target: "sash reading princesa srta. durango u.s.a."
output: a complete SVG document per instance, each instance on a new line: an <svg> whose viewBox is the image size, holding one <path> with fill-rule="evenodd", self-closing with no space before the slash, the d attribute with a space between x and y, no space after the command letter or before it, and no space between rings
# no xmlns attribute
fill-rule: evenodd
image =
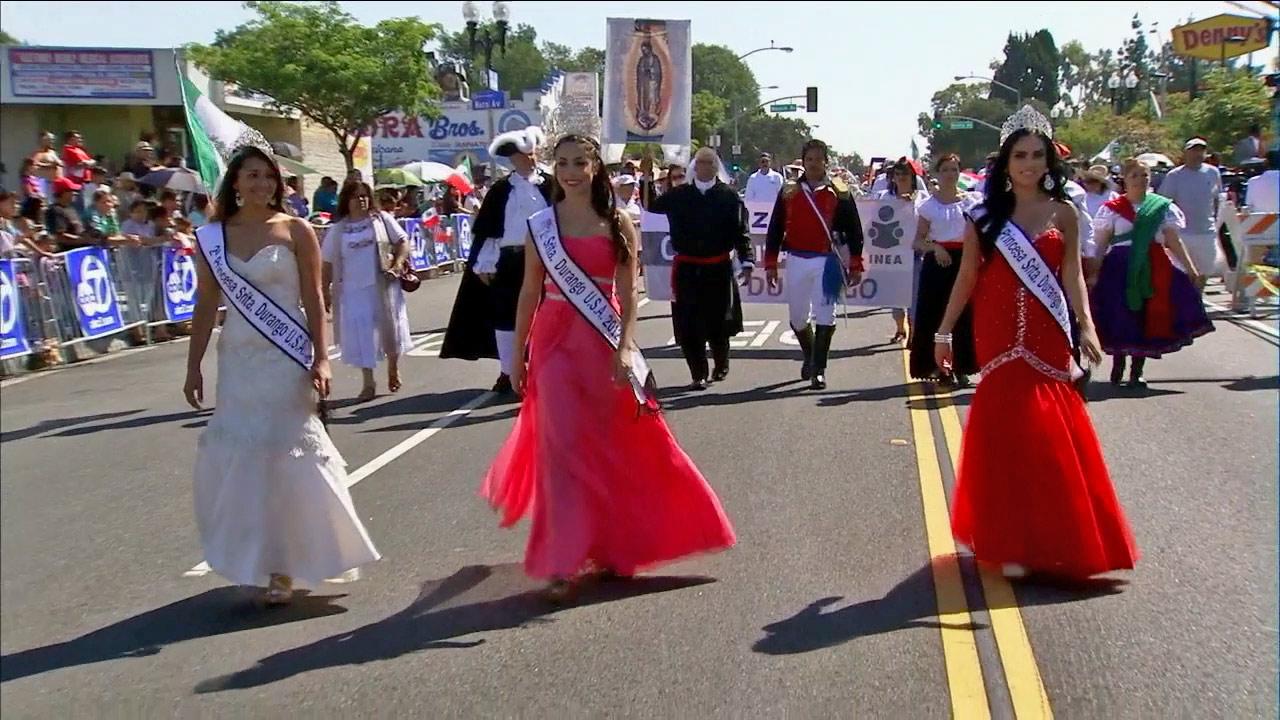
<svg viewBox="0 0 1280 720"><path fill-rule="evenodd" d="M589 275L581 269L564 248L558 227L554 207L550 207L533 214L528 222L535 247L547 273L568 301L615 351L620 347L623 322L621 317L609 301L609 296L598 287ZM640 350L633 345L630 349L631 366L629 374L630 384L637 400L643 406L655 411L658 407L657 389L653 374Z"/></svg>
<svg viewBox="0 0 1280 720"><path fill-rule="evenodd" d="M312 340L306 327L293 318L286 310L232 268L228 262L222 223L212 223L197 229L197 245L209 266L229 305L233 306L244 317L246 321L287 356L305 369L310 370L314 356Z"/></svg>
<svg viewBox="0 0 1280 720"><path fill-rule="evenodd" d="M1010 219L1005 224L996 239L995 245L1023 284L1049 312L1064 335L1069 346L1074 345L1065 293L1055 273L1048 265L1021 228ZM1073 379L1083 375L1083 370L1073 361L1071 372Z"/></svg>

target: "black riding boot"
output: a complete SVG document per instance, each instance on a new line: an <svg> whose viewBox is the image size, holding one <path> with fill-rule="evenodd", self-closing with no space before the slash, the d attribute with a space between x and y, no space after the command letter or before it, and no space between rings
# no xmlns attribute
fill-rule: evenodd
<svg viewBox="0 0 1280 720"><path fill-rule="evenodd" d="M797 329L793 326L791 326L796 338L800 345L803 355L803 362L801 370L801 380L808 380L812 377L814 346L814 331L812 325L806 324L803 329Z"/></svg>
<svg viewBox="0 0 1280 720"><path fill-rule="evenodd" d="M835 325L817 325L815 331L813 357L812 363L813 373L810 389L823 390L827 387L825 372L830 349L835 329Z"/></svg>

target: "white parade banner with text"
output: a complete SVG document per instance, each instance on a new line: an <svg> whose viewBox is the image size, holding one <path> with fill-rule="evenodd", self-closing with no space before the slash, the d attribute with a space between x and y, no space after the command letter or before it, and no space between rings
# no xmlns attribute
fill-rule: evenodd
<svg viewBox="0 0 1280 720"><path fill-rule="evenodd" d="M857 202L864 235L863 257L865 270L861 284L848 289L844 303L854 306L875 307L910 307L914 278L912 245L917 225L914 207L910 202L893 199L877 200L860 198ZM670 275L675 254L670 241L669 225L665 216L646 212L641 216L642 260L645 267L646 295L653 300L671 300ZM742 303L787 303L785 273L780 270L777 287L769 288L764 271L765 235L772 212L772 204L751 203L747 205L748 225L758 265L751 278L739 287ZM780 266L785 266L785 252L780 259Z"/></svg>

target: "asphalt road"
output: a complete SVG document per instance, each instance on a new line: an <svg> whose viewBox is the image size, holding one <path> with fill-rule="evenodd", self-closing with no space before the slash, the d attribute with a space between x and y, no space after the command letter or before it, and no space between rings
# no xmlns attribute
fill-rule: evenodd
<svg viewBox="0 0 1280 720"><path fill-rule="evenodd" d="M683 392L687 374L673 346L667 304L645 304L638 334L666 391L669 423L723 500L741 541L733 550L666 567L656 575L588 590L577 605L557 611L541 602L519 568L528 525L504 532L475 490L519 407L486 394L497 365L435 358L457 282L448 277L428 282L411 299L411 321L420 345L403 363L404 390L357 406L358 373L338 363L332 435L353 470L355 505L385 557L354 583L329 585L287 609L261 611L250 596L201 569L190 482L196 439L208 416L187 409L180 394L187 346L181 342L4 384L0 396L0 709L7 718L271 716L436 717L1016 717L1201 718L1275 717L1277 705L1277 322L1218 322L1218 330L1181 353L1148 365L1149 392L1139 395L1095 385L1091 411L1143 555L1137 571L1080 587L1010 586L950 554L946 504L968 392L938 396L907 382L887 311L856 311L837 331L827 392L802 390L782 306L751 306L729 380L700 395Z"/></svg>

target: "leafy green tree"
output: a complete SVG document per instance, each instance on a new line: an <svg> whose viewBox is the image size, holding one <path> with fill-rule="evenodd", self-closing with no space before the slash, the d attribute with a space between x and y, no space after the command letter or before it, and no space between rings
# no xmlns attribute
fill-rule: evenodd
<svg viewBox="0 0 1280 720"><path fill-rule="evenodd" d="M505 49L494 46L491 53L492 66L498 74L500 89L517 96L526 90L537 90L548 75L552 67L538 46L536 29L532 25L522 24L507 32ZM441 59L454 62L465 68L469 85L473 90L486 87L484 47L478 41L475 52L471 52L468 32L463 29L456 32L442 34L439 41L439 52ZM476 34L481 39L486 33L496 41L498 30L495 22L479 23Z"/></svg>
<svg viewBox="0 0 1280 720"><path fill-rule="evenodd" d="M698 43L692 47L692 90L695 95L700 92L707 92L726 101L727 111L730 117L739 112L748 111L757 106L760 100L757 80L748 66L738 58L734 51L724 46Z"/></svg>
<svg viewBox="0 0 1280 720"><path fill-rule="evenodd" d="M23 44L19 39L0 29L0 45L18 45Z"/></svg>
<svg viewBox="0 0 1280 720"><path fill-rule="evenodd" d="M1009 34L1004 51L1004 60L995 71L994 80L1018 89L1024 102L1034 97L1050 107L1060 100L1058 79L1061 66L1061 58L1051 33L1044 28L1033 34ZM992 84L991 97L1002 99L1011 104L1018 100L1012 92L998 85Z"/></svg>
<svg viewBox="0 0 1280 720"><path fill-rule="evenodd" d="M960 156L963 167L981 166L987 153L997 148L999 139L998 132L977 122L972 129L951 129L950 116L961 116L983 121L999 127L1010 114L1011 104L984 96L985 86L956 83L936 92L931 101L931 113L919 115L919 133L929 141L929 155L934 157L953 152ZM933 128L935 116L941 120L942 128Z"/></svg>
<svg viewBox="0 0 1280 720"><path fill-rule="evenodd" d="M354 167L353 154L363 129L388 112L399 109L410 115L433 114L439 88L431 78L422 46L438 34L439 28L412 18L387 19L370 28L361 25L336 3L246 2L245 7L258 13L256 18L230 31L217 31L213 45L188 45L189 57L217 81L232 82L248 90L270 96L276 109L294 109L331 131L349 170Z"/></svg>
<svg viewBox="0 0 1280 720"><path fill-rule="evenodd" d="M604 51L594 47L585 47L576 51L565 45L548 41L542 44L542 53L551 69L556 69L566 72L592 72L603 75L605 67L605 58Z"/></svg>
<svg viewBox="0 0 1280 720"><path fill-rule="evenodd" d="M692 96L691 126L693 138L703 143L722 126L728 118L727 113L728 103L725 99L703 89Z"/></svg>
<svg viewBox="0 0 1280 720"><path fill-rule="evenodd" d="M1187 105L1185 110L1170 118L1178 130L1178 136L1183 138L1198 135L1204 136L1212 148L1229 153L1235 142L1246 135L1250 124L1257 123L1266 127L1270 120L1271 100L1267 87L1252 72L1225 70L1218 68L1208 73L1198 97Z"/></svg>

